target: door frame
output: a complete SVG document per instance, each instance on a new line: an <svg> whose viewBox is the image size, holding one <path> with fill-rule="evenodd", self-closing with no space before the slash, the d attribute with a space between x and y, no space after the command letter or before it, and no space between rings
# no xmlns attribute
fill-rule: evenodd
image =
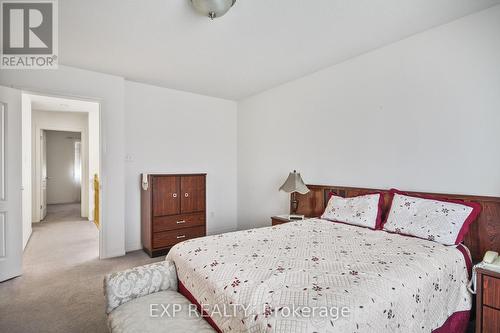
<svg viewBox="0 0 500 333"><path fill-rule="evenodd" d="M100 190L101 194L99 197L99 219L100 223L98 227L99 233L99 258L102 259L105 253L107 234L105 226L106 222L102 217L106 208L103 204L103 191L102 184L105 184L106 176L103 172L102 162L105 149L102 121L102 107L103 101L101 98L87 97L60 94L51 92L47 92L36 90L32 90L20 89L22 94L35 95L66 99L76 100L95 103L98 105L98 116L99 126L98 130L99 136L99 168L98 166L100 181ZM59 129L44 128L48 126L44 126L43 130L61 130ZM39 135L41 128L37 128L35 132ZM69 129L68 131L83 132L79 130L73 130ZM33 178L31 186L33 186L34 181ZM40 161L34 161L40 164ZM88 169L88 165L84 166ZM32 117L31 113L30 117Z"/></svg>
<svg viewBox="0 0 500 333"><path fill-rule="evenodd" d="M39 182L40 184L40 192L39 196L40 198L39 219L40 223L46 216L47 210L47 183L48 179L47 172L47 134L45 130L41 130L40 133L40 146L39 144L40 158L38 159L41 167L37 168L36 160L35 163L35 173L39 172L40 176ZM44 187L43 166L45 163L45 195L43 195ZM36 177L32 177L32 179L36 179ZM45 208L43 202L43 201L45 201Z"/></svg>
<svg viewBox="0 0 500 333"><path fill-rule="evenodd" d="M36 125L35 132L38 137L35 138L36 147L39 149L35 152L41 152L39 147L42 131L59 131L81 133L82 150L85 151L88 149L86 142L88 139L88 132L81 128L68 126L40 126ZM35 153L35 178L32 184L36 184L36 189L39 193L36 197L37 199L35 203L37 215L34 219L41 222L41 201L41 162L42 156ZM84 209L88 208L89 204L87 195L86 201L83 201L85 189L83 185L83 180L89 178L88 171L89 158L88 153L85 159L86 163L82 163L82 177L80 193L81 193L81 198L80 209L82 217L84 217ZM89 182L84 186L90 187ZM90 215L88 211L86 215Z"/></svg>

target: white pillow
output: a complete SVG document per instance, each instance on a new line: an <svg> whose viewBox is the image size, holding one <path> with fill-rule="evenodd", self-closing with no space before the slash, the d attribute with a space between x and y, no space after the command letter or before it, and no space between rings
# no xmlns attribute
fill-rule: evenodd
<svg viewBox="0 0 500 333"><path fill-rule="evenodd" d="M476 219L481 209L478 203L456 202L410 196L399 193L394 193L390 210L386 221L383 227L384 230L401 234L413 236L438 242L447 245L459 244L467 232L470 224Z"/></svg>
<svg viewBox="0 0 500 333"><path fill-rule="evenodd" d="M324 212L321 218L332 221L339 222L375 229L379 228L381 225L381 215L383 203L383 195L378 193L348 198L344 198L334 195L332 195Z"/></svg>

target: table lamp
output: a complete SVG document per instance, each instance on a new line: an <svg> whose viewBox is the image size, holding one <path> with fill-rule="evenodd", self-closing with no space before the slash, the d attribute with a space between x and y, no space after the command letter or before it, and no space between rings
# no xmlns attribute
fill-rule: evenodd
<svg viewBox="0 0 500 333"><path fill-rule="evenodd" d="M293 172L290 172L288 177L283 185L281 186L279 190L284 192L291 193L291 214L296 214L298 207L299 202L296 197L296 193L305 194L309 192L309 190L302 179L300 173L297 173L295 169Z"/></svg>

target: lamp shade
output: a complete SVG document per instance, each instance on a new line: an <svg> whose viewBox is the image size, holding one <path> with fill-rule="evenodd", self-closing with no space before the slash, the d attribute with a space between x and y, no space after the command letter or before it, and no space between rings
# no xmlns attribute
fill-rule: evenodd
<svg viewBox="0 0 500 333"><path fill-rule="evenodd" d="M284 184L281 186L279 190L289 193L292 193L297 192L301 194L305 194L309 192L309 190L302 179L300 173L297 173L294 169L294 171L290 173Z"/></svg>

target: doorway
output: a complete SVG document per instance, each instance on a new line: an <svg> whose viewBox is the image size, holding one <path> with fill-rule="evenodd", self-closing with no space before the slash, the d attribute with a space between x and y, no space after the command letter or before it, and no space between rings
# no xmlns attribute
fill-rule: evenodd
<svg viewBox="0 0 500 333"><path fill-rule="evenodd" d="M81 206L82 190L82 162L81 139L81 132L56 131L50 130L42 130L40 143L41 177L41 191L40 198L41 202L40 213L41 222L45 219L48 211L52 214L57 214L63 217L72 218L72 219L81 217L81 211L77 208Z"/></svg>
<svg viewBox="0 0 500 333"><path fill-rule="evenodd" d="M101 257L104 241L101 235L102 225L92 223L95 218L100 221L100 215L94 212L100 212L101 202L96 200L101 189L98 182L93 186L94 174L97 180L101 172L100 162L101 158L100 102L94 101L51 96L26 92L12 88L0 86L0 282L19 276L22 272L36 263L40 263L42 271L46 267L47 257L54 261L52 267L56 270L60 270L62 266L83 264ZM47 169L42 170L41 165L47 166L47 160L42 160L41 155L44 146L46 156L46 144L42 145L43 140L47 141L47 131L59 131L80 133L81 179L81 189L80 204L76 204L79 223L48 223L49 209L42 209L41 202L47 202L48 197L47 188ZM75 224L84 225L90 233L84 233L64 228L46 228L50 226L63 226L72 229ZM83 122L75 123L75 118L84 118ZM38 229L33 233L33 226ZM44 222L40 222L45 214ZM59 257L54 253L62 253ZM60 244L61 240L67 243ZM57 234L56 229L62 233ZM90 235L88 240L85 235Z"/></svg>
<svg viewBox="0 0 500 333"><path fill-rule="evenodd" d="M28 150L28 140L30 144L29 154L32 164L23 163L23 174L30 173L30 182L25 176L25 184L30 183L31 194L23 193L23 228L25 261L36 260L37 252L30 251L30 248L38 248L42 245L52 247L52 238L59 238L71 235L80 235L85 245L85 257L90 260L100 256L100 225L92 223L101 219L94 213L99 211L100 202L96 201L95 180L100 176L100 103L67 98L30 94L24 94L23 113L23 128L31 128L23 132L23 150ZM26 138L28 131L31 136L30 141ZM25 123L29 117L29 125ZM59 222L67 222L64 226ZM29 238L31 234L38 236ZM97 183L97 192L100 188Z"/></svg>

